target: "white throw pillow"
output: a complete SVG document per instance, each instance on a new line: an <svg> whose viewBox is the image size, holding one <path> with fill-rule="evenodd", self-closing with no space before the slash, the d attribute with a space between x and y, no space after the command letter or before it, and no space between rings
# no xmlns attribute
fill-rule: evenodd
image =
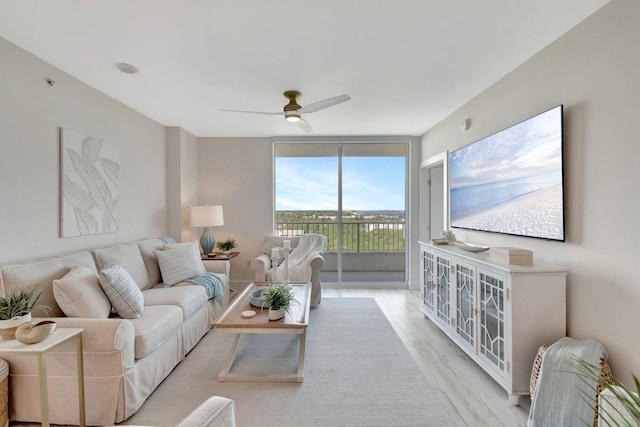
<svg viewBox="0 0 640 427"><path fill-rule="evenodd" d="M135 282L126 270L120 266L115 264L109 264L100 271L99 282L110 302L119 316L126 319L133 319L138 318L142 315L144 304L143 294Z"/></svg>
<svg viewBox="0 0 640 427"><path fill-rule="evenodd" d="M164 250L155 252L158 260L163 282L166 285L171 286L181 282L188 278L196 276L206 272L202 263L197 240L193 242L171 245L166 245Z"/></svg>
<svg viewBox="0 0 640 427"><path fill-rule="evenodd" d="M108 318L111 310L111 304L100 285L98 277L93 271L84 266L78 265L74 265L66 275L61 278L53 281L53 295L58 305L67 317L80 318Z"/></svg>

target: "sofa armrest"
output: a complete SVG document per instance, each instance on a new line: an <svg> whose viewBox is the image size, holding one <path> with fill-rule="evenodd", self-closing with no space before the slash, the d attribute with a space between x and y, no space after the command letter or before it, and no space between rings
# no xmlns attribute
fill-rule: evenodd
<svg viewBox="0 0 640 427"><path fill-rule="evenodd" d="M34 318L33 321L50 320L55 321L58 328L83 328L83 348L85 356L85 364L90 365L91 359L95 358L97 363L107 355L116 354L121 361L121 366L114 369L121 372L134 365L134 348L135 332L132 324L129 320L115 318L99 319L56 317L49 318ZM75 343L69 342L51 351L63 353L71 351Z"/></svg>
<svg viewBox="0 0 640 427"><path fill-rule="evenodd" d="M224 274L228 277L230 273L230 261L212 260L203 260L203 264L206 271L215 273Z"/></svg>
<svg viewBox="0 0 640 427"><path fill-rule="evenodd" d="M235 427L235 404L233 400L218 396L212 396L205 401L180 422L175 427Z"/></svg>
<svg viewBox="0 0 640 427"><path fill-rule="evenodd" d="M266 273L271 267L271 260L269 256L265 254L262 254L251 261L250 266L251 269L254 273L254 281L266 281L267 279Z"/></svg>

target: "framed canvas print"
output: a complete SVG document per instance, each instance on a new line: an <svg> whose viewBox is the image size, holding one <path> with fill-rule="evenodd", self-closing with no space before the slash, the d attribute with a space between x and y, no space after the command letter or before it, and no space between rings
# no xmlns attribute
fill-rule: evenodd
<svg viewBox="0 0 640 427"><path fill-rule="evenodd" d="M61 138L61 237L67 237L114 232L119 231L119 152L118 147L94 136L85 135L68 129L61 128L60 134Z"/></svg>

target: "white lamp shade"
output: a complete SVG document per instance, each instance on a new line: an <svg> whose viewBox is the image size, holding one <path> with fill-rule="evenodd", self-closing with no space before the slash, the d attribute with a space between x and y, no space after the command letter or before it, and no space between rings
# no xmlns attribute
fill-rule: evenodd
<svg viewBox="0 0 640 427"><path fill-rule="evenodd" d="M197 206L191 207L191 226L198 227L203 227L220 226L224 225L223 211L223 207L219 205L211 206L208 205L204 206Z"/></svg>

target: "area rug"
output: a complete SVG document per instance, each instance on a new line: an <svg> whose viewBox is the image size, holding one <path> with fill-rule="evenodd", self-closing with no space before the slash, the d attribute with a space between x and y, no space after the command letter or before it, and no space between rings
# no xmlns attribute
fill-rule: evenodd
<svg viewBox="0 0 640 427"><path fill-rule="evenodd" d="M307 338L304 383L243 383L217 382L217 375L230 349L233 335L212 330L158 388L137 413L123 424L134 425L173 426L200 403L213 394L235 400L237 426L449 426L455 424L373 298L325 298L319 306L311 310ZM232 371L244 374L260 372L267 373L294 372L297 366L298 340L293 335L246 335L241 339L237 358Z"/></svg>

